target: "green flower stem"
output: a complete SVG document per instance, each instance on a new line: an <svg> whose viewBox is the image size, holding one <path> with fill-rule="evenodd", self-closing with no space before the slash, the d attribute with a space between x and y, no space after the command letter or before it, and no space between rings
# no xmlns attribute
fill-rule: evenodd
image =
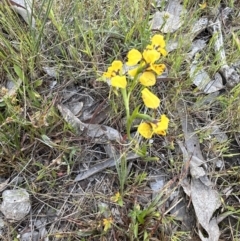
<svg viewBox="0 0 240 241"><path fill-rule="evenodd" d="M133 91L138 83L139 74L144 72L143 71L145 68L146 70L146 65L143 66L138 68L138 69L135 76L132 81L132 84L129 91L128 96L129 98L132 91Z"/></svg>
<svg viewBox="0 0 240 241"><path fill-rule="evenodd" d="M129 119L130 114L129 107L129 99L127 93L126 88L121 88L121 91L123 99L126 112L127 119L128 117Z"/></svg>
<svg viewBox="0 0 240 241"><path fill-rule="evenodd" d="M127 128L129 128L129 134L130 132L130 131L132 124L135 119L141 119L151 122L155 121L154 120L152 117L146 114L137 113L136 115L133 111L133 113L127 121Z"/></svg>
<svg viewBox="0 0 240 241"><path fill-rule="evenodd" d="M130 120L130 116L129 103L129 99L130 95L126 93L128 92L127 91L125 87L124 90L122 87L121 92L123 99L126 112L127 124L127 135L129 139L131 138L130 133L131 126L130 123L131 125Z"/></svg>
<svg viewBox="0 0 240 241"><path fill-rule="evenodd" d="M146 67L146 65L143 66L138 68L137 72L133 80L132 79L132 84L130 87L128 93L126 88L121 88L121 93L123 98L126 114L127 121L127 125L126 126L128 139L130 140L132 139L130 134L132 124L134 120L134 119L138 118L150 121L153 121L154 119L148 115L138 113L138 109L136 108L130 116L130 112L129 107L130 97L132 92L135 88L138 83L139 74L143 72L143 71Z"/></svg>
<svg viewBox="0 0 240 241"><path fill-rule="evenodd" d="M137 113L135 116L135 118L142 119L147 121L152 122L155 120L154 118L146 114Z"/></svg>

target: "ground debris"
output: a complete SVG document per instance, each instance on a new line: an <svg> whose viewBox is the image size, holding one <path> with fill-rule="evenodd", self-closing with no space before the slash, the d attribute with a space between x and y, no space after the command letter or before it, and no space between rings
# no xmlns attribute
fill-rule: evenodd
<svg viewBox="0 0 240 241"><path fill-rule="evenodd" d="M75 182L83 180L87 178L92 175L104 170L105 169L109 167L112 167L116 165L119 160L120 160L122 156L120 155L118 156L112 157L108 159L97 164L89 169L85 171L84 171L76 176L75 180L74 180ZM126 157L123 157L127 159L125 160L130 160L135 159L139 157L140 156L135 153L128 153Z"/></svg>
<svg viewBox="0 0 240 241"><path fill-rule="evenodd" d="M221 204L220 200L220 196L218 192L213 189L213 184L208 178L204 166L207 167L200 149L200 144L197 136L194 132L194 129L192 125L192 121L190 117L187 113L183 103L179 103L178 108L179 115L181 120L183 132L185 137L186 149L183 146L180 141L179 143L182 150L184 154L184 163L188 163L190 169L191 179L190 186L186 193L191 196L192 201L196 216L199 222L202 227L208 234L208 238L205 238L200 228L198 231L200 237L202 241L216 241L219 239L220 233L218 225L215 217L213 217L214 212L219 208ZM188 180L184 176L185 181ZM184 186L184 190L187 188Z"/></svg>
<svg viewBox="0 0 240 241"><path fill-rule="evenodd" d="M32 0L13 0L11 1L10 2L10 7L20 15L21 15L25 22L29 24L33 29L35 26L35 18L33 16L33 5Z"/></svg>
<svg viewBox="0 0 240 241"><path fill-rule="evenodd" d="M218 19L214 22L210 22L209 29L215 37L215 51L216 55L218 55L220 59L219 60L220 65L221 63L220 71L227 83L226 85L229 87L233 88L235 86L240 82L240 78L238 73L236 72L234 68L229 66L227 62L224 45L222 31L221 23L219 19Z"/></svg>
<svg viewBox="0 0 240 241"><path fill-rule="evenodd" d="M93 142L100 143L106 143L109 141L116 141L121 142L122 138L120 133L116 130L110 127L104 125L92 124L87 124L82 122L66 107L62 105L58 105L58 108L60 112L65 120L67 122L74 128L78 135L87 136L85 137L91 138Z"/></svg>
<svg viewBox="0 0 240 241"><path fill-rule="evenodd" d="M6 219L11 222L15 222L20 220L23 218L30 212L31 206L29 198L29 195L27 191L23 189L18 189L14 190L5 190L2 195L3 201L0 207L1 212L3 213Z"/></svg>

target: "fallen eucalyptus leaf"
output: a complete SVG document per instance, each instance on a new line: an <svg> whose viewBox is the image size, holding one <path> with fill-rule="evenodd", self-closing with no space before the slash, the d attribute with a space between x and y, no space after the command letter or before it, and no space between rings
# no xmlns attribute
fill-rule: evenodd
<svg viewBox="0 0 240 241"><path fill-rule="evenodd" d="M223 143L227 141L228 141L228 136L223 132L221 130L217 125L213 125L215 126L211 126L211 135L214 135L217 140L219 143Z"/></svg>
<svg viewBox="0 0 240 241"><path fill-rule="evenodd" d="M105 145L103 147L107 156L110 158L116 156L118 152L116 147L114 145L113 146L111 142L110 142Z"/></svg>
<svg viewBox="0 0 240 241"><path fill-rule="evenodd" d="M175 31L179 28L180 28L182 24L181 15L185 12L183 8L183 6L179 0L171 0L173 1L169 1L167 6L166 11L161 11L163 12L158 11L153 15L153 19L150 22L151 29L156 30L160 30L164 33L171 33Z"/></svg>
<svg viewBox="0 0 240 241"><path fill-rule="evenodd" d="M199 236L202 241L218 241L220 234L216 219L212 218L215 211L219 208L221 204L220 200L220 196L217 191L212 188L213 185L205 173L205 170L200 165L204 165L204 159L201 152L200 147L199 141L196 134L194 133L194 129L191 123L192 123L190 116L188 116L186 109L183 102L178 102L178 112L180 117L185 139L187 154L185 149L184 151L183 145L179 145L183 152L185 157L191 157L190 164L190 172L192 176L191 183L191 195L192 201L196 215L201 226L204 228L208 235L208 239L204 237L199 229Z"/></svg>
<svg viewBox="0 0 240 241"><path fill-rule="evenodd" d="M169 40L166 44L166 49L168 53L169 53L178 48L179 42L175 40L170 39L172 40Z"/></svg>
<svg viewBox="0 0 240 241"><path fill-rule="evenodd" d="M212 81L211 79L206 71L202 69L198 68L197 64L193 63L190 68L190 77L191 77L194 84L202 91L207 94L212 93L224 88L222 78L220 74L218 73L217 72L214 76L214 78Z"/></svg>
<svg viewBox="0 0 240 241"><path fill-rule="evenodd" d="M200 145L199 140L194 130L191 119L187 112L186 108L183 102L179 102L177 108L179 115L183 131L185 140L186 147L189 157L194 156L195 156L198 158L198 162L200 159L203 165L204 161L204 159L202 153L200 149Z"/></svg>
<svg viewBox="0 0 240 241"><path fill-rule="evenodd" d="M207 94L215 92L224 88L224 87L221 75L219 73L215 73L214 78L213 80L209 81L209 82L205 87L203 91L205 92L203 93L207 93Z"/></svg>
<svg viewBox="0 0 240 241"><path fill-rule="evenodd" d="M221 12L221 18L222 22L226 21L229 17L230 14L233 13L233 8L227 7L225 7Z"/></svg>
<svg viewBox="0 0 240 241"><path fill-rule="evenodd" d="M218 91L216 92L214 92L205 96L198 101L194 103L193 108L194 109L198 109L207 105L209 105L209 106L213 104L217 99L218 95L219 97L220 92Z"/></svg>
<svg viewBox="0 0 240 241"><path fill-rule="evenodd" d="M49 76L55 78L57 78L58 74L57 69L57 67L51 67L45 66L47 67L42 67L45 73Z"/></svg>
<svg viewBox="0 0 240 241"><path fill-rule="evenodd" d="M37 219L34 223L34 227L35 225L36 229L38 229L39 235L40 240L47 241L49 241L49 239L47 235L48 233L46 227L47 223L47 219L43 218L39 219Z"/></svg>
<svg viewBox="0 0 240 241"><path fill-rule="evenodd" d="M199 231L199 235L202 241L217 241L219 240L220 232L215 218L211 219L215 211L221 206L220 197L217 191L204 185L201 181L201 180L194 178L192 178L191 185L191 197L195 212L199 222L208 234L208 238L205 238L202 234L200 230Z"/></svg>
<svg viewBox="0 0 240 241"><path fill-rule="evenodd" d="M188 40L191 42L197 35L207 28L208 24L208 19L204 17L202 18L201 18L193 24L193 26L190 30L189 36ZM167 43L166 45L166 49L169 53L170 52L178 48L179 46L179 42L178 40L174 40L170 39ZM198 48L204 48L202 40L198 40L201 41L201 46L199 42L198 44L199 44ZM196 42L198 41L197 39ZM192 57L191 55L190 57Z"/></svg>
<svg viewBox="0 0 240 241"><path fill-rule="evenodd" d="M181 221L182 225L181 226L181 230L184 231L190 231L194 228L195 224L195 218L194 214L190 209L189 211L187 200L183 199L180 199L176 205L172 208L170 212L174 217L177 220Z"/></svg>
<svg viewBox="0 0 240 241"><path fill-rule="evenodd" d="M117 141L121 142L122 138L121 134L116 130L110 127L104 125L92 124L87 124L82 122L66 107L62 105L58 105L58 108L63 117L67 123L68 123L74 128L78 135L82 135L93 139L94 142L99 143L105 143L109 141Z"/></svg>
<svg viewBox="0 0 240 241"><path fill-rule="evenodd" d="M219 70L227 82L226 85L227 87L232 88L236 86L236 85L240 83L240 77L238 73L234 68L229 66L230 65L225 65L221 67L220 70Z"/></svg>
<svg viewBox="0 0 240 241"><path fill-rule="evenodd" d="M82 110L84 105L84 103L82 102L77 102L79 101L73 102L73 101L69 103L68 106L70 111L76 116L78 116Z"/></svg>
<svg viewBox="0 0 240 241"><path fill-rule="evenodd" d="M201 39L199 39L197 40L192 43L191 50L187 55L187 59L190 60L194 57L195 54L202 50L203 50L206 45L206 41Z"/></svg>
<svg viewBox="0 0 240 241"><path fill-rule="evenodd" d="M150 23L150 28L153 30L159 30L164 33L171 33L175 32L179 27L180 29L182 22L181 24L180 18L176 18L175 16L170 13L165 11L161 12L157 11L153 16L153 18L151 22Z"/></svg>
<svg viewBox="0 0 240 241"><path fill-rule="evenodd" d="M222 31L221 30L221 22L218 18L215 23L211 22L211 23L208 29L209 29L214 37L215 40L214 45L216 55L220 56L219 57L219 61L221 65L220 70L219 70L225 79L227 83L225 84L229 87L232 88L238 84L239 82L240 84L240 77L236 70L228 65L224 48Z"/></svg>
<svg viewBox="0 0 240 241"><path fill-rule="evenodd" d="M10 7L16 12L22 16L22 17L25 21L27 23L33 28L35 27L35 20L33 16L33 11L32 13L33 5L32 0L11 0L10 3Z"/></svg>
<svg viewBox="0 0 240 241"><path fill-rule="evenodd" d="M154 200L154 199L158 193L164 186L166 182L166 177L162 176L164 175L158 175L160 176L156 176L154 179L156 180L150 182L150 188L151 188L153 193L152 194L152 200Z"/></svg>
<svg viewBox="0 0 240 241"><path fill-rule="evenodd" d="M203 68L202 65L200 68L195 62L191 65L190 70L190 78L191 78L193 83L201 90L203 91L205 87L210 81L211 80L209 75L208 74Z"/></svg>
<svg viewBox="0 0 240 241"><path fill-rule="evenodd" d="M41 240L39 238L39 232L38 232L34 230L32 231L26 232L21 235L20 240L21 241L37 241Z"/></svg>
<svg viewBox="0 0 240 241"><path fill-rule="evenodd" d="M52 89L57 85L57 81L49 81L49 88Z"/></svg>
<svg viewBox="0 0 240 241"><path fill-rule="evenodd" d="M190 29L190 32L192 37L190 38L193 39L200 33L208 27L209 20L207 19L209 18L203 17L199 19L193 24L191 31Z"/></svg>
<svg viewBox="0 0 240 241"><path fill-rule="evenodd" d="M75 180L74 180L75 182L83 180L105 169L109 167L117 166L115 165L120 161L122 156L120 155L119 155L115 157L112 157L95 165L89 169L80 173L76 176ZM140 156L135 153L128 153L126 157L125 156L126 160L130 160L135 159L139 157Z"/></svg>

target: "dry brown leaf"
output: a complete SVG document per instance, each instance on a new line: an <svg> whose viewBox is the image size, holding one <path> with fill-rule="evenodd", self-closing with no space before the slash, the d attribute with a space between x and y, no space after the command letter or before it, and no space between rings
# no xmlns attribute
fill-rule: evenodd
<svg viewBox="0 0 240 241"><path fill-rule="evenodd" d="M219 239L220 233L218 225L216 220L213 216L214 212L219 208L221 204L220 200L220 196L217 191L212 188L213 184L211 182L208 178L203 167L205 163L200 147L199 141L193 127L191 118L188 114L185 107L183 102L178 102L178 110L182 125L183 132L184 134L187 152L184 150L183 145L179 145L184 154L184 158L190 158L190 172L192 177L191 181L190 192L195 212L198 220L200 224L205 230L208 234L208 238L204 237L200 229L199 232L199 236L202 241L216 241ZM183 185L185 191L189 196L189 190Z"/></svg>
<svg viewBox="0 0 240 241"><path fill-rule="evenodd" d="M83 180L105 169L109 167L112 167L116 165L119 160L120 160L122 156L120 155L119 155L115 157L112 157L101 162L95 165L89 169L80 173L76 176L75 180L74 180L75 182ZM125 160L130 160L135 159L139 157L140 156L135 153L128 153L125 158L127 159Z"/></svg>
<svg viewBox="0 0 240 241"><path fill-rule="evenodd" d="M60 112L65 120L67 122L74 128L78 135L82 135L87 137L92 138L93 141L97 143L105 143L109 141L116 141L121 142L122 138L121 134L116 130L112 128L105 125L91 124L87 124L82 122L66 107L62 105L58 105L58 108Z"/></svg>
<svg viewBox="0 0 240 241"><path fill-rule="evenodd" d="M12 9L16 12L21 15L25 22L29 24L33 29L35 26L35 19L34 19L32 10L33 6L32 0L9 0L9 4Z"/></svg>

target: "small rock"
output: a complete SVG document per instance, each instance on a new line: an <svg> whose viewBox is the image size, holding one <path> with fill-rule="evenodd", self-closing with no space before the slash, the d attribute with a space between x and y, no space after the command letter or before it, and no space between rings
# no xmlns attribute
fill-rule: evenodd
<svg viewBox="0 0 240 241"><path fill-rule="evenodd" d="M25 217L29 212L31 208L29 197L29 195L26 190L22 189L18 189L16 190L5 190L2 194L3 201L0 207L1 212L4 214L5 218L12 222L18 221Z"/></svg>

